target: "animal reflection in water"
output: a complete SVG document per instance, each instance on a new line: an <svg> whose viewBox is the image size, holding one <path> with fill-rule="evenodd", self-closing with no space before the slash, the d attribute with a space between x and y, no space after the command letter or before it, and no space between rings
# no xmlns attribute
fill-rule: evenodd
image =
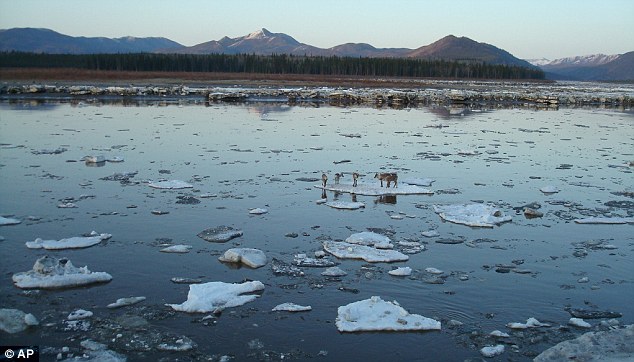
<svg viewBox="0 0 634 362"><path fill-rule="evenodd" d="M379 195L374 201L375 204L396 204L397 202L397 196L395 195Z"/></svg>

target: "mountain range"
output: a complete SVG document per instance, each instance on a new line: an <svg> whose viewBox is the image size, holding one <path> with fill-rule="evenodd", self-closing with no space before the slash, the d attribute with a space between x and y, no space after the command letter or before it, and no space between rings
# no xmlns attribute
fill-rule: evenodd
<svg viewBox="0 0 634 362"><path fill-rule="evenodd" d="M272 54L285 54L317 56L378 57L392 57L421 59L469 61L528 67L539 67L546 72L547 78L554 79L587 80L634 80L634 52L618 55L596 55L565 58L552 61L541 59L526 61L515 57L508 52L489 44L477 42L466 37L447 36L431 44L414 49L402 48L377 48L367 43L347 43L328 48L321 48L299 42L291 36L283 33L273 33L264 28L246 35L234 38L224 37L219 40L213 40L192 46L185 46L166 38L154 37L139 38L135 37L112 38L98 37L75 37L66 35L47 29L26 28L0 29L0 51L15 51L62 54L119 53L153 52L158 53L208 54L213 53L238 54L242 53L267 55Z"/></svg>

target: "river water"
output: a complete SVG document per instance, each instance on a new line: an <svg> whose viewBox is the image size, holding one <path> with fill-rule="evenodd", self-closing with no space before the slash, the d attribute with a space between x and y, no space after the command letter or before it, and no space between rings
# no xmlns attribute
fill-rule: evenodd
<svg viewBox="0 0 634 362"><path fill-rule="evenodd" d="M205 360L227 356L242 359L395 360L461 360L480 357L480 347L504 343L507 351L493 360L527 360L556 343L587 331L568 326L568 307L621 313L620 324L634 324L633 224L578 224L573 220L589 217L634 217L634 167L634 118L631 112L595 108L546 110L511 109L449 110L442 107L402 109L254 103L239 104L184 104L148 101L137 103L0 102L0 215L22 219L18 225L0 227L0 289L3 308L16 308L35 315L41 325L17 334L2 334L2 344L35 344L45 351L44 360L53 360L64 345L78 355L81 340L94 339L133 360ZM400 251L399 241L419 241L426 249L399 263L368 263L358 260L336 260L349 275L339 278L324 278L322 268L304 267L304 276L278 275L270 268L273 259L292 264L295 254L320 252L323 240L340 240L369 229L389 236ZM442 321L442 331L414 332L339 333L335 326L338 307L373 296L396 301L407 311ZM360 173L359 183L375 183L374 172L398 172L400 180L429 177L434 195L401 195L391 198L355 195L366 208L340 211L317 203L323 193L316 186L324 172L333 180L335 172L344 172L342 183L351 182L352 171ZM256 301L214 315L176 312L164 304L185 302L189 285L172 283L172 277L200 278L203 282L261 280L266 288ZM74 265L110 273L114 280L105 284L61 290L24 291L12 285L12 274L29 270L42 254L69 258ZM441 221L431 205L485 202L498 206L513 221L490 228L475 228ZM24 242L78 236L94 231L113 234L111 239L86 249L48 251L27 249ZM223 264L216 259L230 247L260 248L270 262L259 270ZM201 230L224 225L243 230L244 235L225 243L210 243L196 236ZM83 330L69 329L63 320L77 308L93 311L91 325ZM156 344L189 337L197 346L188 352L157 352ZM194 187L177 191L148 188L148 182L164 179L189 181ZM535 330L514 332L505 325L532 317L552 326ZM273 307L286 301L313 307L308 313L271 312ZM116 310L105 307L117 298L145 295L146 301ZM123 157L124 162L106 162L94 168L82 161L83 156ZM544 217L528 218L514 208L537 202ZM160 253L160 248L170 244L190 244L193 250L184 254ZM410 277L395 277L386 273L397 266L410 266L414 271ZM136 172L128 184L102 179L123 172ZM352 201L352 194L326 192L328 200ZM495 329L512 334L502 342L487 335ZM431 284L430 266L445 272ZM560 192L545 195L539 189L554 185ZM266 215L249 215L251 208L267 208ZM428 230L438 231L438 237L422 236ZM602 319L588 320L598 330ZM76 208L57 207L71 200ZM67 149L54 155L41 151Z"/></svg>

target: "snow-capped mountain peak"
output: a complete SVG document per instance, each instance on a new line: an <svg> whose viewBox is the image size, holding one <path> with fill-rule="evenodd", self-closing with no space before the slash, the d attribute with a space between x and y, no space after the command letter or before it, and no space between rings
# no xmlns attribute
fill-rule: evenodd
<svg viewBox="0 0 634 362"><path fill-rule="evenodd" d="M590 54L592 55L577 56L558 59L554 60L546 65L553 66L562 66L566 65L583 66L593 66L605 64L615 60L621 55L618 54L614 55L596 54Z"/></svg>
<svg viewBox="0 0 634 362"><path fill-rule="evenodd" d="M264 39L273 35L271 32L264 28L260 29L247 35L244 39Z"/></svg>

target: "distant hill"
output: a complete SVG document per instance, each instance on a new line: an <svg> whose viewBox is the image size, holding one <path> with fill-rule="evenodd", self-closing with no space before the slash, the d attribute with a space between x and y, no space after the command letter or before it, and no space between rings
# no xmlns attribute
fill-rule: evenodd
<svg viewBox="0 0 634 362"><path fill-rule="evenodd" d="M553 60L539 65L540 68L545 71L547 78L551 79L566 80L580 80L585 81L600 80L613 81L634 80L634 51L629 53L612 55L598 54L571 57Z"/></svg>
<svg viewBox="0 0 634 362"><path fill-rule="evenodd" d="M438 59L483 62L493 64L498 64L528 67L533 67L533 65L524 60L519 59L507 52L492 45L484 43L480 43L465 37L457 37L449 35L429 45L423 46L407 54L408 57L430 59Z"/></svg>
<svg viewBox="0 0 634 362"><path fill-rule="evenodd" d="M178 49L184 46L167 38L154 37L143 38L129 37L118 38L92 37L74 37L62 34L49 29L27 28L14 28L0 31L0 51L16 51L40 53L63 54L119 53L154 52L163 49Z"/></svg>

